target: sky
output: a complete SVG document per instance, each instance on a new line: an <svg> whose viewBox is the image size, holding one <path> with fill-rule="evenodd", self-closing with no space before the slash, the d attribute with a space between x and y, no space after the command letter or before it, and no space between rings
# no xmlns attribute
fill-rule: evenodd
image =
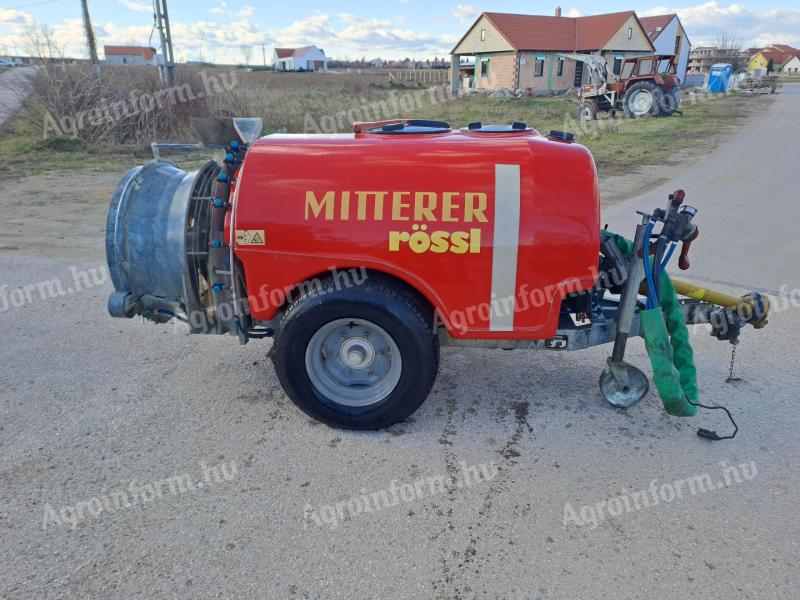
<svg viewBox="0 0 800 600"><path fill-rule="evenodd" d="M271 63L272 48L315 44L324 49L329 58L430 58L446 56L481 11L552 15L558 2L521 1L455 2L448 0L312 0L305 2L265 2L229 0L167 0L176 59L231 63L244 62L247 56L251 64ZM778 3L760 0L739 3L660 0L635 6L624 0L564 0L562 15L575 16L635 9L639 16L678 13L693 46L712 45L720 34L734 35L743 48L782 43L800 47L800 0ZM0 54L26 54L30 27L45 23L68 56L86 56L79 0L0 0ZM152 35L153 13L151 0L89 0L89 7L100 51L103 45L158 45L158 33Z"/></svg>

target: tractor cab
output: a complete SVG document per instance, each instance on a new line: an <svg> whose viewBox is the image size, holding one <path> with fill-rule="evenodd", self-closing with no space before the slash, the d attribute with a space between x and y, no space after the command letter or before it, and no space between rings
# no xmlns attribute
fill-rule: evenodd
<svg viewBox="0 0 800 600"><path fill-rule="evenodd" d="M642 56L627 57L623 60L620 70L620 74L616 81L618 92L624 93L629 85L637 81L652 80L667 91L680 84L675 63L675 57L671 55L646 55Z"/></svg>

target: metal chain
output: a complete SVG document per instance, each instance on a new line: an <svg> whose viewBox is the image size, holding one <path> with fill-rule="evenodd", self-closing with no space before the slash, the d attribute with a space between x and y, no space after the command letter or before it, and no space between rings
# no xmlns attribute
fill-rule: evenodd
<svg viewBox="0 0 800 600"><path fill-rule="evenodd" d="M734 367L735 363L736 351L739 343L732 345L731 359L730 363L729 374L728 378L726 379L726 383L730 383L734 382L741 381L742 378L734 377Z"/></svg>

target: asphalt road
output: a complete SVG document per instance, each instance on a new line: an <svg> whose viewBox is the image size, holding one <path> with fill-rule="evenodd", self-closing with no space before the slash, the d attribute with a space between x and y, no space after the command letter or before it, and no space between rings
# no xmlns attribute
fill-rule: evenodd
<svg viewBox="0 0 800 600"><path fill-rule="evenodd" d="M664 205L667 193L680 186L699 209L700 238L694 245L689 279L718 282L727 291L768 290L779 304L765 331L746 331L738 355L738 384L725 384L731 348L699 331L694 338L703 401L728 405L742 429L734 441L711 443L695 436L698 425L724 432L729 426L718 410L684 420L667 416L653 392L629 411L612 410L600 397L596 383L609 347L565 354L446 349L433 394L409 422L375 433L340 432L315 423L295 409L282 392L266 355L270 342L239 346L234 339L184 336L171 328L109 318L104 310L111 283L94 284L89 270L102 262L102 234L91 240L92 261L83 250L47 257L25 249L38 240L14 240L14 251L0 250L0 284L10 289L57 278L74 292L33 296L32 301L0 311L0 598L429 598L787 598L798 596L798 499L800 472L797 333L800 322L800 238L796 233L800 85L785 86L770 109L672 182L604 213L612 229L631 235L638 219L633 210ZM642 342L632 342L628 360L648 369ZM461 483L441 492L428 478L452 477ZM374 508L368 495L382 492L396 505ZM468 468L484 465L481 477Z"/></svg>
<svg viewBox="0 0 800 600"><path fill-rule="evenodd" d="M13 67L0 75L0 125L13 114L18 110L27 94L31 76L35 73L35 68L31 67Z"/></svg>

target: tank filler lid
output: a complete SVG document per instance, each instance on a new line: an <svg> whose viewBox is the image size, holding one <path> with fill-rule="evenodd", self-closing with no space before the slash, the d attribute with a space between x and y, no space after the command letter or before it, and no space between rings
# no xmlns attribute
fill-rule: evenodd
<svg viewBox="0 0 800 600"><path fill-rule="evenodd" d="M415 119L399 119L395 120L372 122L364 122L354 123L354 133L395 134L420 134L443 133L452 131L449 123L442 121Z"/></svg>
<svg viewBox="0 0 800 600"><path fill-rule="evenodd" d="M470 122L465 130L466 131L480 133L510 133L529 132L533 130L523 122L516 122L506 125L484 125L480 122Z"/></svg>

